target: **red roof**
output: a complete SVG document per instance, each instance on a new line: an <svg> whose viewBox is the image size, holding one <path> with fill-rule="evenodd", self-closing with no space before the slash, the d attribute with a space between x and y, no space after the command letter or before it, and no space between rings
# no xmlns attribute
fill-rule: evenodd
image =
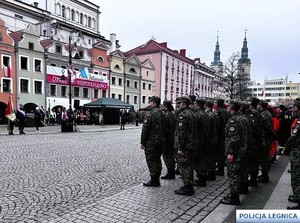
<svg viewBox="0 0 300 223"><path fill-rule="evenodd" d="M48 48L52 43L52 40L50 39L44 39L46 40L41 40L40 43L44 49Z"/></svg>
<svg viewBox="0 0 300 223"><path fill-rule="evenodd" d="M124 53L125 57L128 57L134 54L137 55L141 55L157 53L162 51L180 60L193 65L194 64L194 60L191 59L186 57L179 54L178 51L176 52L167 47L167 43L166 42L162 43L158 43L155 41L151 39L145 44L139 46L135 48Z"/></svg>
<svg viewBox="0 0 300 223"><path fill-rule="evenodd" d="M22 39L24 37L22 35L23 31L21 30L19 31L13 32L9 34L14 41L16 46Z"/></svg>

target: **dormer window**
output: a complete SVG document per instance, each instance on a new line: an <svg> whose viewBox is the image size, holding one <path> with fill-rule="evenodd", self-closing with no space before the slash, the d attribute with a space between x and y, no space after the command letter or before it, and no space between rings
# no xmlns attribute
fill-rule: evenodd
<svg viewBox="0 0 300 223"><path fill-rule="evenodd" d="M132 68L128 71L135 73L136 73L136 70L133 68Z"/></svg>
<svg viewBox="0 0 300 223"><path fill-rule="evenodd" d="M119 69L120 69L120 67L117 63L114 68Z"/></svg>
<svg viewBox="0 0 300 223"><path fill-rule="evenodd" d="M100 62L103 62L104 60L102 56L100 56L96 59Z"/></svg>

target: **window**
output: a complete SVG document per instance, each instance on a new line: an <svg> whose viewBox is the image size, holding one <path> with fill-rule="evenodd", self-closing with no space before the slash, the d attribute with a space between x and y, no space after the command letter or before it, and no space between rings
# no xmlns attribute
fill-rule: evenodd
<svg viewBox="0 0 300 223"><path fill-rule="evenodd" d="M71 10L71 20L74 21L75 19L75 14L74 10Z"/></svg>
<svg viewBox="0 0 300 223"><path fill-rule="evenodd" d="M79 97L79 87L74 87L74 97Z"/></svg>
<svg viewBox="0 0 300 223"><path fill-rule="evenodd" d="M119 94L118 97L119 100L122 100L122 94Z"/></svg>
<svg viewBox="0 0 300 223"><path fill-rule="evenodd" d="M126 103L130 103L130 95L127 95L126 98Z"/></svg>
<svg viewBox="0 0 300 223"><path fill-rule="evenodd" d="M30 50L34 50L34 43L30 42L28 44L28 49Z"/></svg>
<svg viewBox="0 0 300 223"><path fill-rule="evenodd" d="M84 51L83 50L79 50L79 53L78 51L80 58L84 58Z"/></svg>
<svg viewBox="0 0 300 223"><path fill-rule="evenodd" d="M125 86L130 87L130 80L127 80L127 85Z"/></svg>
<svg viewBox="0 0 300 223"><path fill-rule="evenodd" d="M151 90L152 89L152 85L150 83L148 86L148 90Z"/></svg>
<svg viewBox="0 0 300 223"><path fill-rule="evenodd" d="M20 88L21 93L29 93L29 80L27 79L21 79L20 82L21 90Z"/></svg>
<svg viewBox="0 0 300 223"><path fill-rule="evenodd" d="M52 63L49 65L52 66L56 67L56 64Z"/></svg>
<svg viewBox="0 0 300 223"><path fill-rule="evenodd" d="M2 43L3 39L3 35L1 31L0 33L0 40Z"/></svg>
<svg viewBox="0 0 300 223"><path fill-rule="evenodd" d="M94 89L94 98L99 98L99 90L98 89Z"/></svg>
<svg viewBox="0 0 300 223"><path fill-rule="evenodd" d="M122 80L123 79L119 78L119 86L122 86Z"/></svg>
<svg viewBox="0 0 300 223"><path fill-rule="evenodd" d="M115 85L115 77L112 77L112 85Z"/></svg>
<svg viewBox="0 0 300 223"><path fill-rule="evenodd" d="M106 73L102 73L102 76L106 77L108 75Z"/></svg>
<svg viewBox="0 0 300 223"><path fill-rule="evenodd" d="M143 88L145 91L146 87L146 83L143 83Z"/></svg>
<svg viewBox="0 0 300 223"><path fill-rule="evenodd" d="M113 92L112 94L112 98L115 98L115 94Z"/></svg>
<svg viewBox="0 0 300 223"><path fill-rule="evenodd" d="M149 71L146 71L146 76L150 75L149 74Z"/></svg>
<svg viewBox="0 0 300 223"><path fill-rule="evenodd" d="M10 92L11 86L11 80L7 79L3 79L3 85L2 83L3 88L3 92Z"/></svg>
<svg viewBox="0 0 300 223"><path fill-rule="evenodd" d="M56 85L50 85L50 95L52 96L56 96Z"/></svg>
<svg viewBox="0 0 300 223"><path fill-rule="evenodd" d="M3 57L3 65L8 66L10 66L10 57L4 56Z"/></svg>
<svg viewBox="0 0 300 223"><path fill-rule="evenodd" d="M136 70L133 68L132 68L128 71L135 73L136 73Z"/></svg>
<svg viewBox="0 0 300 223"><path fill-rule="evenodd" d="M15 13L15 18L23 19L23 16L16 14Z"/></svg>
<svg viewBox="0 0 300 223"><path fill-rule="evenodd" d="M88 98L89 92L88 93L88 88L83 88L83 98Z"/></svg>
<svg viewBox="0 0 300 223"><path fill-rule="evenodd" d="M37 72L41 72L41 60L35 59L34 62L35 71Z"/></svg>
<svg viewBox="0 0 300 223"><path fill-rule="evenodd" d="M34 81L34 84L35 94L42 94L42 81Z"/></svg>
<svg viewBox="0 0 300 223"><path fill-rule="evenodd" d="M62 48L60 44L56 44L55 51L56 49L56 53L62 54Z"/></svg>
<svg viewBox="0 0 300 223"><path fill-rule="evenodd" d="M68 88L65 86L61 86L61 97L66 97L67 95L66 91L68 91L66 89Z"/></svg>
<svg viewBox="0 0 300 223"><path fill-rule="evenodd" d="M88 17L88 27L91 27L91 17Z"/></svg>
<svg viewBox="0 0 300 223"><path fill-rule="evenodd" d="M138 82L136 80L134 83L134 88L138 88Z"/></svg>
<svg viewBox="0 0 300 223"><path fill-rule="evenodd" d="M119 69L120 69L120 67L117 63L114 68Z"/></svg>
<svg viewBox="0 0 300 223"><path fill-rule="evenodd" d="M100 62L103 62L104 60L102 56L100 56L96 59Z"/></svg>
<svg viewBox="0 0 300 223"><path fill-rule="evenodd" d="M81 12L80 17L80 24L83 24L83 14Z"/></svg>
<svg viewBox="0 0 300 223"><path fill-rule="evenodd" d="M62 6L62 17L65 17L65 6Z"/></svg>
<svg viewBox="0 0 300 223"><path fill-rule="evenodd" d="M26 70L28 70L28 58L26 57L22 57L21 55L21 69Z"/></svg>
<svg viewBox="0 0 300 223"><path fill-rule="evenodd" d="M137 104L137 96L134 96L134 104Z"/></svg>
<svg viewBox="0 0 300 223"><path fill-rule="evenodd" d="M102 90L102 97L105 98L106 98L107 92L106 90Z"/></svg>
<svg viewBox="0 0 300 223"><path fill-rule="evenodd" d="M146 103L146 96L142 96L142 103Z"/></svg>

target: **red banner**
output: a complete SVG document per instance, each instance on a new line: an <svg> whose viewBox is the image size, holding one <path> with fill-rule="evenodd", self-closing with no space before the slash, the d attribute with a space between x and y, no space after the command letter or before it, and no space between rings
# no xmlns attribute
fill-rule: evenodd
<svg viewBox="0 0 300 223"><path fill-rule="evenodd" d="M87 79L81 79L77 78L73 81L72 82L72 86L84 87L89 88L99 89L103 90L107 90L108 88L108 84L103 82L86 80ZM67 80L63 80L62 81L61 76L57 75L47 74L47 82L50 83L65 85L68 85L69 83L68 78L65 79Z"/></svg>

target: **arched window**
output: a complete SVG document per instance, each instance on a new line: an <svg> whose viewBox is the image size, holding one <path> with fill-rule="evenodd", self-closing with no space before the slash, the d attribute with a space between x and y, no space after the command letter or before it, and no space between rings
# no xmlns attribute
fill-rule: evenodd
<svg viewBox="0 0 300 223"><path fill-rule="evenodd" d="M61 13L62 17L66 18L65 17L65 6L62 6L61 12L63 13Z"/></svg>
<svg viewBox="0 0 300 223"><path fill-rule="evenodd" d="M120 69L120 67L117 63L114 68L119 69Z"/></svg>
<svg viewBox="0 0 300 223"><path fill-rule="evenodd" d="M61 8L60 4L57 4L56 7L56 13L59 15L61 15Z"/></svg>
<svg viewBox="0 0 300 223"><path fill-rule="evenodd" d="M91 27L91 17L88 17L88 27Z"/></svg>
<svg viewBox="0 0 300 223"><path fill-rule="evenodd" d="M100 56L96 59L100 62L103 62L104 60L102 56Z"/></svg>
<svg viewBox="0 0 300 223"><path fill-rule="evenodd" d="M135 73L136 73L136 70L133 68L132 68L128 71Z"/></svg>
<svg viewBox="0 0 300 223"><path fill-rule="evenodd" d="M74 21L75 19L75 11L73 10L71 10L71 20Z"/></svg>
<svg viewBox="0 0 300 223"><path fill-rule="evenodd" d="M83 24L83 15L84 14L80 13L80 24Z"/></svg>
<svg viewBox="0 0 300 223"><path fill-rule="evenodd" d="M96 27L96 22L94 18L92 20L92 28L95 29Z"/></svg>

